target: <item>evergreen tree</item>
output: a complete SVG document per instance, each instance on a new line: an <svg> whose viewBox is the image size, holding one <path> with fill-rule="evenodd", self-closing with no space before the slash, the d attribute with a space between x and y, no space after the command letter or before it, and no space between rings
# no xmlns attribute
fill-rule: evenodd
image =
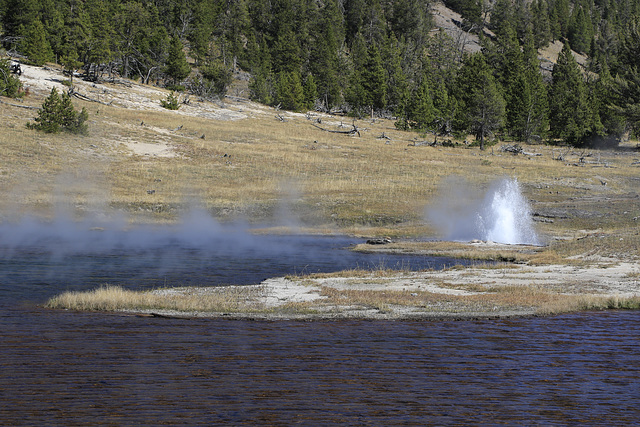
<svg viewBox="0 0 640 427"><path fill-rule="evenodd" d="M365 40L369 45L374 44L378 46L382 45L387 32L387 25L383 9L379 0L369 0L365 2L366 8L365 6L361 31L364 36Z"/></svg>
<svg viewBox="0 0 640 427"><path fill-rule="evenodd" d="M101 67L112 62L114 58L115 44L115 34L109 17L113 15L113 11L102 0L89 0L87 3L87 11L91 25L90 32L87 42L86 62L95 66L89 68L92 73L90 77L96 80L101 77Z"/></svg>
<svg viewBox="0 0 640 427"><path fill-rule="evenodd" d="M553 33L553 39L556 40L567 37L569 24L570 13L569 0L553 0L553 7L550 13L551 28Z"/></svg>
<svg viewBox="0 0 640 427"><path fill-rule="evenodd" d="M515 5L514 20L516 33L519 40L523 40L525 36L526 30L530 27L532 20L531 14L530 13L529 0L515 0Z"/></svg>
<svg viewBox="0 0 640 427"><path fill-rule="evenodd" d="M605 134L605 129L600 115L601 109L600 92L598 89L598 79L592 78L588 78L585 82L585 94L587 106L587 113L586 117L587 131L582 142L591 145L600 145L604 138Z"/></svg>
<svg viewBox="0 0 640 427"><path fill-rule="evenodd" d="M318 94L317 87L313 74L309 73L306 78L304 82L303 90L304 96L304 103L303 107L307 109L313 108L315 103L318 98Z"/></svg>
<svg viewBox="0 0 640 427"><path fill-rule="evenodd" d="M196 78L197 83L195 88L193 88L194 83L192 83L192 89L197 95L207 99L218 98L222 97L226 94L228 87L232 81L232 72L230 68L226 67L220 59L216 61L210 62L205 65L201 66L199 70L201 75L199 80Z"/></svg>
<svg viewBox="0 0 640 427"><path fill-rule="evenodd" d="M402 54L403 48L402 43L398 41L392 32L387 41L383 49L384 66L387 78L385 83L388 90L386 104L398 115L404 114L409 94L409 85L407 77L402 67Z"/></svg>
<svg viewBox="0 0 640 427"><path fill-rule="evenodd" d="M375 109L383 109L386 105L386 100L387 92L385 71L382 65L382 60L378 48L372 43L367 50L367 56L361 74L360 84L362 88L362 97L358 103L361 106L370 107L372 114Z"/></svg>
<svg viewBox="0 0 640 427"><path fill-rule="evenodd" d="M434 131L442 135L448 135L452 130L452 123L456 113L457 103L455 98L449 94L444 81L440 80L441 81L436 81L432 91L433 95L434 119L433 123Z"/></svg>
<svg viewBox="0 0 640 427"><path fill-rule="evenodd" d="M505 102L488 65L480 52L466 57L457 79L458 93L458 101L463 105L460 105L460 115L458 119L458 129L471 132L480 142L480 148L484 150L485 138L503 125L505 113Z"/></svg>
<svg viewBox="0 0 640 427"><path fill-rule="evenodd" d="M2 16L2 22L8 34L16 36L25 36L28 29L36 19L41 19L40 8L38 0L7 0L4 10L4 16Z"/></svg>
<svg viewBox="0 0 640 427"><path fill-rule="evenodd" d="M0 95L3 96L13 98L19 97L21 94L22 84L20 80L17 76L12 75L9 64L9 60L5 59L0 59Z"/></svg>
<svg viewBox="0 0 640 427"><path fill-rule="evenodd" d="M310 54L310 61L309 68L314 77L314 81L317 87L318 96L327 111L333 106L340 104L342 101L342 96L339 67L339 59L338 55L339 45L344 32L342 28L341 19L337 6L334 1L329 1L322 10L316 28L314 32L316 41L312 46Z"/></svg>
<svg viewBox="0 0 640 427"><path fill-rule="evenodd" d="M276 93L274 103L280 105L280 107L286 110L296 111L300 111L305 104L304 89L298 70L289 72L285 71L280 71L277 76Z"/></svg>
<svg viewBox="0 0 640 427"><path fill-rule="evenodd" d="M527 107L531 100L531 94L528 82L525 73L523 55L514 30L507 27L503 42L503 53L504 57L501 68L501 81L504 91L506 119L505 123L508 133L518 140L521 141L525 139L525 130L527 122Z"/></svg>
<svg viewBox="0 0 640 427"><path fill-rule="evenodd" d="M461 63L460 51L455 41L444 30L440 29L436 34L429 39L427 50L429 58L429 71L433 83L442 81L446 84L454 85L454 78Z"/></svg>
<svg viewBox="0 0 640 427"><path fill-rule="evenodd" d="M432 124L435 118L434 115L434 109L431 92L429 85L429 81L426 75L422 79L420 84L417 88L412 97L409 106L409 123L413 128L421 130L427 130Z"/></svg>
<svg viewBox="0 0 640 427"><path fill-rule="evenodd" d="M264 42L260 44L256 41L254 45L255 50L253 52L252 69L251 69L253 77L249 83L250 98L268 105L273 105L274 94L273 96L274 77L271 68L271 57L269 51Z"/></svg>
<svg viewBox="0 0 640 427"><path fill-rule="evenodd" d="M88 131L85 123L88 118L87 111L83 108L80 113L76 112L72 104L71 99L68 93L63 93L62 98L54 87L50 94L43 103L42 108L38 111L38 115L35 119L35 123L28 123L27 127L31 129L41 130L47 133L56 133L62 130L71 133L84 134Z"/></svg>
<svg viewBox="0 0 640 427"><path fill-rule="evenodd" d="M499 38L501 38L505 36L507 28L515 28L514 16L513 12L514 6L511 0L497 0L494 5L492 10L490 22L490 27Z"/></svg>
<svg viewBox="0 0 640 427"><path fill-rule="evenodd" d="M629 24L623 35L620 48L620 64L618 68L618 74L614 80L608 85L611 92L609 104L616 114L626 119L628 126L637 133L640 129L640 18L638 18Z"/></svg>
<svg viewBox="0 0 640 427"><path fill-rule="evenodd" d="M178 110L180 106L179 102L178 97L177 98L172 90L163 101L162 99L161 102L161 106L164 108L171 110Z"/></svg>
<svg viewBox="0 0 640 427"><path fill-rule="evenodd" d="M549 95L550 113L550 134L552 138L559 138L573 145L581 144L588 133L588 109L583 76L572 54L568 43L565 43L552 72L552 82Z"/></svg>
<svg viewBox="0 0 640 427"><path fill-rule="evenodd" d="M136 2L127 2L119 5L114 17L114 26L117 36L117 49L121 65L121 74L127 79L137 74L145 84L155 75L160 72L166 63L169 40L166 28L160 24L159 13L152 3L144 5Z"/></svg>
<svg viewBox="0 0 640 427"><path fill-rule="evenodd" d="M32 63L38 66L44 65L42 64L53 59L53 52L49 43L47 37L44 27L39 19L35 19L27 30L25 38L23 42L22 50Z"/></svg>
<svg viewBox="0 0 640 427"><path fill-rule="evenodd" d="M346 0L344 3L345 14L346 40L349 45L352 45L357 35L361 33L363 25L366 5L366 0Z"/></svg>
<svg viewBox="0 0 640 427"><path fill-rule="evenodd" d="M284 25L281 30L273 47L272 52L272 59L273 69L276 74L283 71L289 73L296 71L300 71L302 63L302 55L296 34L290 26Z"/></svg>
<svg viewBox="0 0 640 427"><path fill-rule="evenodd" d="M549 124L548 98L547 89L542 77L540 69L540 63L537 50L534 46L533 36L529 34L525 39L523 50L524 67L525 77L528 87L528 91L530 95L526 104L525 102L526 118L525 125L523 131L522 140L529 141L536 136L538 140L546 135Z"/></svg>
<svg viewBox="0 0 640 427"><path fill-rule="evenodd" d="M477 30L482 23L482 5L480 0L446 0L445 3L448 7L457 12L460 13L465 22L464 22L466 31L474 27Z"/></svg>
<svg viewBox="0 0 640 427"><path fill-rule="evenodd" d="M387 8L385 12L390 29L395 39L399 40L404 39L407 44L411 44L417 46L424 46L429 31L433 25L433 21L428 4L419 0L396 0L392 2L387 2Z"/></svg>
<svg viewBox="0 0 640 427"><path fill-rule="evenodd" d="M535 48L537 49L545 47L551 42L552 36L550 20L547 0L535 0L530 4L532 20L531 30L533 31L534 43Z"/></svg>
<svg viewBox="0 0 640 427"><path fill-rule="evenodd" d="M588 13L583 5L578 3L575 6L569 22L568 31L568 37L569 43L574 50L581 53L587 53L590 51L591 43L593 36L593 27Z"/></svg>
<svg viewBox="0 0 640 427"><path fill-rule="evenodd" d="M220 38L222 50L222 60L225 65L233 69L237 68L238 60L246 65L245 57L246 58L244 46L250 27L249 14L245 0L236 0L222 3L226 6L219 13L216 28L221 31Z"/></svg>
<svg viewBox="0 0 640 427"><path fill-rule="evenodd" d="M171 42L166 63L165 72L173 81L176 84L188 77L191 71L191 68L186 59L186 56L183 49L183 44L177 36L174 36L171 40Z"/></svg>

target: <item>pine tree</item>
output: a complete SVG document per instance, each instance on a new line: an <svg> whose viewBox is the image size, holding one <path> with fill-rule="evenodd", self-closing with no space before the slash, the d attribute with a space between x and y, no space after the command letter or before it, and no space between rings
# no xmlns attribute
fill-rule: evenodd
<svg viewBox="0 0 640 427"><path fill-rule="evenodd" d="M521 141L525 139L525 131L527 120L527 107L531 100L531 95L528 82L526 78L524 66L523 55L514 30L510 28L506 28L503 42L503 58L501 70L501 81L504 91L506 118L505 124L507 130L516 140Z"/></svg>
<svg viewBox="0 0 640 427"><path fill-rule="evenodd" d="M457 125L459 129L468 131L475 135L476 139L480 141L480 148L484 149L486 137L503 125L505 113L505 102L488 65L481 52L466 57L457 79L458 93L458 101L462 104L460 107Z"/></svg>
<svg viewBox="0 0 640 427"><path fill-rule="evenodd" d="M317 87L313 74L309 73L306 78L304 82L303 93L304 91L304 108L309 109L313 108L315 103L318 98L318 94Z"/></svg>
<svg viewBox="0 0 640 427"><path fill-rule="evenodd" d="M168 76L173 79L174 84L177 84L190 75L191 68L187 61L183 48L183 44L177 36L174 36L171 40L165 71Z"/></svg>
<svg viewBox="0 0 640 427"><path fill-rule="evenodd" d="M534 46L533 36L529 33L525 38L525 43L523 47L523 54L525 78L527 82L530 96L526 105L526 120L522 139L528 142L534 138L540 140L546 135L549 124L548 96L547 89L540 70L540 63L537 50Z"/></svg>
<svg viewBox="0 0 640 427"><path fill-rule="evenodd" d="M398 41L392 32L387 41L383 49L384 66L386 70L386 87L388 88L387 97L387 105L398 115L402 115L406 106L404 104L408 100L409 94L409 85L407 77L402 67L402 63L403 43Z"/></svg>
<svg viewBox="0 0 640 427"><path fill-rule="evenodd" d="M85 123L88 118L88 114L84 108L79 113L75 111L69 93L63 93L62 98L54 87L50 94L42 104L42 108L38 110L38 115L35 119L35 123L28 123L26 127L49 133L56 133L62 130L70 133L83 134L87 133L87 127Z"/></svg>
<svg viewBox="0 0 640 427"><path fill-rule="evenodd" d="M302 57L300 48L296 34L293 29L288 26L283 26L271 51L272 57L272 61L274 72L278 73L282 71L288 72L299 71L302 65L301 61Z"/></svg>
<svg viewBox="0 0 640 427"><path fill-rule="evenodd" d="M275 80L271 67L271 59L269 50L266 46L265 42L259 43L254 39L255 43L252 43L251 48L252 67L251 71L253 76L249 84L250 95L251 99L261 102L268 105L273 105Z"/></svg>
<svg viewBox="0 0 640 427"><path fill-rule="evenodd" d="M568 29L568 39L571 46L575 51L582 53L587 53L590 51L591 43L593 36L593 28L590 17L586 11L582 4L576 4L570 19Z"/></svg>
<svg viewBox="0 0 640 427"><path fill-rule="evenodd" d="M456 106L456 101L454 97L450 95L443 80L432 82L433 88L432 92L433 96L434 117L433 126L435 132L442 135L449 135L452 129L452 122L455 114Z"/></svg>
<svg viewBox="0 0 640 427"><path fill-rule="evenodd" d="M327 111L332 107L341 103L342 99L341 79L339 69L339 59L338 54L339 46L342 42L343 35L344 31L341 23L341 16L338 11L335 1L329 1L325 7L321 10L319 19L315 29L315 33L316 43L313 44L310 53L310 62L309 67L317 86L318 96Z"/></svg>
<svg viewBox="0 0 640 427"><path fill-rule="evenodd" d="M173 91L171 91L164 100L161 100L161 106L164 108L171 110L178 110L180 106L178 98L175 95Z"/></svg>
<svg viewBox="0 0 640 427"><path fill-rule="evenodd" d="M530 6L531 10L532 22L531 28L533 32L534 40L534 45L536 49L546 47L551 42L552 36L547 0L534 0Z"/></svg>
<svg viewBox="0 0 640 427"><path fill-rule="evenodd" d="M113 26L117 35L116 39L117 45L117 53L120 59L121 73L126 79L136 75L141 78L143 83L147 83L162 70L166 63L170 40L166 28L161 24L158 11L154 4L150 2L144 5L136 2L119 3L113 21Z"/></svg>
<svg viewBox="0 0 640 427"><path fill-rule="evenodd" d="M553 35L553 39L557 40L561 38L566 38L568 34L568 30L570 15L569 0L554 0L552 9L550 12L550 18Z"/></svg>
<svg viewBox="0 0 640 427"><path fill-rule="evenodd" d="M2 16L2 21L7 32L9 34L17 36L26 36L26 30L32 25L34 20L41 18L39 0L7 0L3 12L5 12L4 16Z"/></svg>
<svg viewBox="0 0 640 427"><path fill-rule="evenodd" d="M86 60L88 64L93 64L91 78L98 80L101 76L101 65L108 64L113 60L115 48L115 35L110 18L113 12L103 1L97 0L91 0L87 2L87 11L89 14L91 26L87 44L87 49Z"/></svg>
<svg viewBox="0 0 640 427"><path fill-rule="evenodd" d="M5 59L0 59L0 95L3 96L13 98L20 97L21 95L22 84L19 78L11 73L9 62L9 60Z"/></svg>
<svg viewBox="0 0 640 427"><path fill-rule="evenodd" d="M47 39L47 35L43 25L39 19L35 19L26 32L25 38L23 42L22 50L32 63L38 66L44 65L42 64L53 59L53 52Z"/></svg>
<svg viewBox="0 0 640 427"><path fill-rule="evenodd" d="M417 88L411 99L409 106L409 123L415 128L423 131L430 127L435 119L434 114L434 109L431 92L429 85L429 81L426 75L422 79L420 84Z"/></svg>
<svg viewBox="0 0 640 427"><path fill-rule="evenodd" d="M515 27L513 11L513 4L511 0L497 0L494 5L491 14L490 25L495 34L500 38L504 37L506 33L506 29Z"/></svg>
<svg viewBox="0 0 640 427"><path fill-rule="evenodd" d="M367 48L365 57L361 68L357 68L354 76L352 101L356 107L368 109L372 115L374 111L385 107L387 94L385 70L382 65L382 60L378 49L373 43Z"/></svg>
<svg viewBox="0 0 640 427"><path fill-rule="evenodd" d="M550 114L550 134L552 138L559 138L573 145L581 144L588 131L588 109L583 76L572 54L568 43L565 43L552 72L552 82L549 94Z"/></svg>
<svg viewBox="0 0 640 427"><path fill-rule="evenodd" d="M280 104L280 107L286 110L297 111L301 110L303 108L305 99L304 96L304 87L303 87L299 72L295 71L290 72L284 71L280 71L277 76L274 104Z"/></svg>
<svg viewBox="0 0 640 427"><path fill-rule="evenodd" d="M236 0L222 3L226 6L218 16L217 26L222 32L220 39L222 50L222 61L228 68L235 69L239 61L246 64L246 58L244 46L250 26L249 15L245 0Z"/></svg>
<svg viewBox="0 0 640 427"><path fill-rule="evenodd" d="M640 18L636 18L636 20L630 23L626 29L622 37L620 49L620 63L618 67L618 75L609 85L610 93L609 104L614 110L616 114L626 119L628 125L637 135L640 130Z"/></svg>

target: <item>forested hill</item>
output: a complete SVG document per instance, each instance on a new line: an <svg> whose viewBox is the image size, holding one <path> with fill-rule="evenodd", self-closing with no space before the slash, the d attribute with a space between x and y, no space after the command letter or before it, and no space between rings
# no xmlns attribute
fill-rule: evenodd
<svg viewBox="0 0 640 427"><path fill-rule="evenodd" d="M423 0L129 0L0 0L1 35L3 46L10 55L35 64L56 61L69 70L83 70L85 77L98 80L116 75L187 91L206 98L224 95L235 70L250 73L250 96L257 101L291 110L318 109L360 115L378 115L397 118L397 127L438 134L473 133L480 141L495 134L521 141L544 139L580 144L617 141L624 135L636 131L640 116L640 0L446 0L446 6L461 15L448 30L437 27L433 3ZM551 76L542 76L537 52L556 40L565 43ZM578 66L568 46L587 57L585 67ZM482 48L471 54L468 45L473 37Z"/></svg>

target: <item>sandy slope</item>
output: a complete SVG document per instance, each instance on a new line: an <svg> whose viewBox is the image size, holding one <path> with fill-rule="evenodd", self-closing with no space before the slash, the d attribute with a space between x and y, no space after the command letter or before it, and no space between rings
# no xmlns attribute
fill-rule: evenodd
<svg viewBox="0 0 640 427"><path fill-rule="evenodd" d="M76 77L73 81L75 91L79 96L93 101L99 104L138 111L166 111L161 105L161 101L167 97L168 91L148 85L144 85L128 80L118 80L114 83L102 83L98 84L84 81ZM188 98L188 103L181 105L180 109L173 113L179 115L219 120L240 120L251 117L267 114L268 109L258 104L246 100L225 98L224 102L215 103L211 102L202 102L193 96ZM21 65L23 72L20 78L25 88L31 93L43 97L47 96L53 87L61 93L70 89L61 82L69 79L63 74L61 69L47 66L43 67L37 67L26 65ZM144 142L119 138L117 141L110 141L115 147L122 147L136 155L156 157L171 157L175 155L173 148L167 142L167 129L163 129L146 125L146 129L155 132L158 136L151 142ZM113 126L127 126L122 124L112 123ZM186 96L179 96L180 101L184 101Z"/></svg>

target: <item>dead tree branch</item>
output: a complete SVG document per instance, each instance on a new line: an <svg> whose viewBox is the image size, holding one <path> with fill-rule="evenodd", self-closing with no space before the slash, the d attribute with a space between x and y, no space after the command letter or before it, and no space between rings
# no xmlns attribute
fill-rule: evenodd
<svg viewBox="0 0 640 427"><path fill-rule="evenodd" d="M343 131L326 129L317 125L313 123L312 124L313 126L321 130L332 133L343 134L352 136L356 134L357 134L359 138L361 136L360 132L358 128L355 124L356 123L352 124L352 129Z"/></svg>
<svg viewBox="0 0 640 427"><path fill-rule="evenodd" d="M113 100L108 103L95 99L89 97L78 92L73 88L74 87L70 88L68 92L70 96L73 96L79 99L86 101L99 103L100 104L110 106L113 101Z"/></svg>

